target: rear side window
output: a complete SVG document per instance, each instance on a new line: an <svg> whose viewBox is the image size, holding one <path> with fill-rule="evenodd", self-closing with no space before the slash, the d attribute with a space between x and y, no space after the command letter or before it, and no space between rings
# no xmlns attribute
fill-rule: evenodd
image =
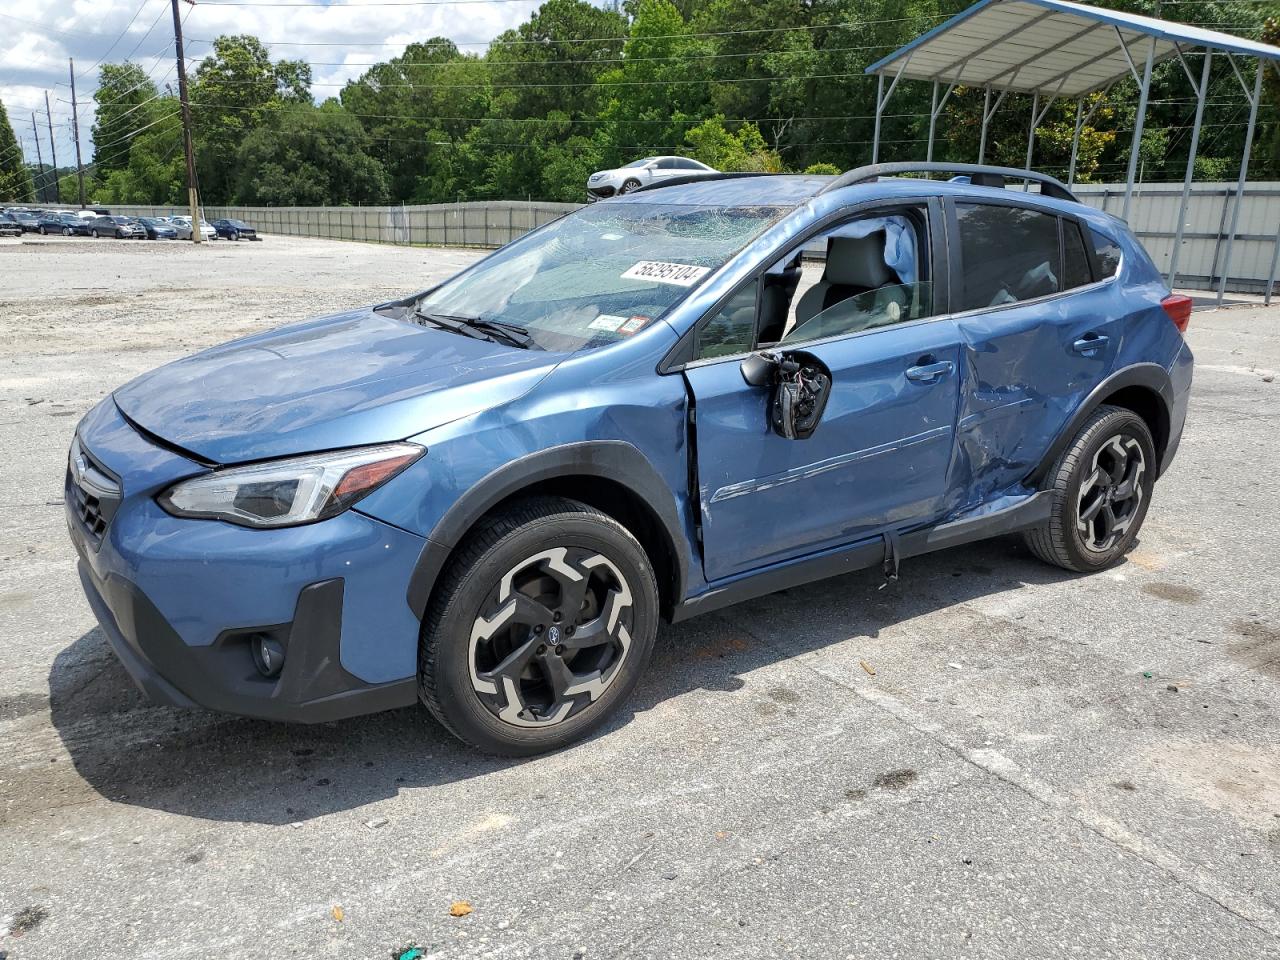
<svg viewBox="0 0 1280 960"><path fill-rule="evenodd" d="M1092 274L1078 224L1074 220L1062 219L1062 229L1064 252L1064 285L1066 289L1086 285L1092 282Z"/></svg>
<svg viewBox="0 0 1280 960"><path fill-rule="evenodd" d="M1095 253L1095 258L1099 268L1100 278L1112 277L1116 274L1121 256L1121 251L1117 243L1097 231L1089 229Z"/></svg>
<svg viewBox="0 0 1280 960"><path fill-rule="evenodd" d="M959 225L962 270L961 311L999 306L1049 295L1062 291L1058 217L1023 207L980 204L958 204L956 208Z"/></svg>

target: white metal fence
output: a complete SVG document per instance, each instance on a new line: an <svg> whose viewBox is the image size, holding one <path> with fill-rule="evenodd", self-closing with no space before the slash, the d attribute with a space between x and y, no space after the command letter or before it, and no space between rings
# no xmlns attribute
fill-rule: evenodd
<svg viewBox="0 0 1280 960"><path fill-rule="evenodd" d="M1215 286L1222 269L1234 205L1235 183L1199 182L1192 184L1179 259L1177 286L1205 290ZM1264 293L1269 282L1276 282L1277 254L1280 250L1280 182L1248 182L1240 211L1238 231L1232 250L1227 289L1235 292ZM1175 236L1182 187L1180 183L1136 186L1129 218L1130 226L1141 240L1159 269L1167 275ZM1083 201L1109 213L1120 214L1125 188L1123 184L1077 184L1073 191Z"/></svg>
<svg viewBox="0 0 1280 960"><path fill-rule="evenodd" d="M233 218L245 220L263 233L399 244L450 245L497 247L580 206L569 203L494 201L429 205L365 207L205 207L206 219ZM1234 292L1261 293L1276 282L1277 255L1280 251L1280 182L1256 182L1247 184L1226 288ZM1221 273L1234 200L1234 183L1200 182L1192 187L1179 264L1178 287L1212 289ZM1132 203L1130 223L1160 269L1167 273L1177 225L1181 183L1138 186ZM1124 184L1079 184L1074 188L1081 200L1118 216L1123 199ZM114 205L113 212L136 215L167 215L184 213L179 207Z"/></svg>

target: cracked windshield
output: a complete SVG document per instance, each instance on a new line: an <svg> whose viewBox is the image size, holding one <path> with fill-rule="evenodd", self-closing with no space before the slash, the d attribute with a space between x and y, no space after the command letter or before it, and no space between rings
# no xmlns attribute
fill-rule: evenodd
<svg viewBox="0 0 1280 960"><path fill-rule="evenodd" d="M710 207L632 202L597 206L576 212L497 252L474 269L442 285L418 302L418 315L425 321L455 328L458 321L483 321L496 327L516 331L527 347L568 352L607 345L635 334L658 319L703 280L788 209L777 206Z"/></svg>

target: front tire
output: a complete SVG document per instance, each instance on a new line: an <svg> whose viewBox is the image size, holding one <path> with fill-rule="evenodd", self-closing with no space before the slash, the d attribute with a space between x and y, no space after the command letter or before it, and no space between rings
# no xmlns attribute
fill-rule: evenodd
<svg viewBox="0 0 1280 960"><path fill-rule="evenodd" d="M446 728L469 744L498 755L528 756L564 747L587 736L617 710L633 690L649 659L658 627L659 603L656 579L648 557L634 536L613 518L583 503L558 497L537 497L519 502L486 521L463 540L438 586L424 622L420 645L419 696Z"/></svg>
<svg viewBox="0 0 1280 960"><path fill-rule="evenodd" d="M72 236L72 230L68 227L64 228L62 232L64 236L68 237Z"/></svg>
<svg viewBox="0 0 1280 960"><path fill-rule="evenodd" d="M624 182L619 191L619 194L627 194L637 189L641 186L640 181L633 178L629 178Z"/></svg>
<svg viewBox="0 0 1280 960"><path fill-rule="evenodd" d="M42 226L38 228L38 233L42 236L48 235L46 229Z"/></svg>
<svg viewBox="0 0 1280 960"><path fill-rule="evenodd" d="M96 228L91 231L91 235L93 239L98 239L100 235Z"/></svg>
<svg viewBox="0 0 1280 960"><path fill-rule="evenodd" d="M1092 414L1051 468L1047 478L1053 498L1049 523L1024 533L1024 540L1033 553L1043 561L1075 572L1090 573L1112 566L1133 548L1150 503L1157 466L1155 445L1146 421L1128 409L1103 405Z"/></svg>

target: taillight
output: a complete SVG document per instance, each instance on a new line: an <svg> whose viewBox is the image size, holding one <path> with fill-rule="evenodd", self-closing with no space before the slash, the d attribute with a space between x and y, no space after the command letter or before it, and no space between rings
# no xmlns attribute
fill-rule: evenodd
<svg viewBox="0 0 1280 960"><path fill-rule="evenodd" d="M1192 313L1193 302L1191 298L1185 295L1171 294L1162 299L1161 305L1180 333L1186 332Z"/></svg>

